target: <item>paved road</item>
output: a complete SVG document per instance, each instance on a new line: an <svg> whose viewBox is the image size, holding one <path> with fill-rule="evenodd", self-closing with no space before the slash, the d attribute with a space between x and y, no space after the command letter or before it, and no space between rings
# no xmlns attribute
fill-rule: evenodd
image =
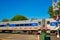
<svg viewBox="0 0 60 40"><path fill-rule="evenodd" d="M27 35L21 34L0 34L0 39L5 40L38 40L38 35L29 35L25 34Z"/></svg>
<svg viewBox="0 0 60 40"><path fill-rule="evenodd" d="M5 34L1 33L0 34L0 39L5 40L38 40L38 35L33 35L21 34L7 34L3 33ZM50 36L51 40L60 40L60 37L59 39L55 36ZM41 36L39 37L40 39L41 40Z"/></svg>

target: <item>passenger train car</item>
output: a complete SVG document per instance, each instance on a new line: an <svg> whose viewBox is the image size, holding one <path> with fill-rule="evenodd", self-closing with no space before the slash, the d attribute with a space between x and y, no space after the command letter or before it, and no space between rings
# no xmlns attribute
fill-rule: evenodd
<svg viewBox="0 0 60 40"><path fill-rule="evenodd" d="M59 26L56 25L58 25L57 21L52 18L48 19L46 19L46 25L48 28L49 30L50 28L50 33L53 33L57 34L57 30L59 29L55 29Z"/></svg>
<svg viewBox="0 0 60 40"><path fill-rule="evenodd" d="M0 22L0 31L8 31L13 32L11 31L16 32L18 30L19 31L20 30L21 31L28 32L32 31L35 32L33 31L38 32L37 30L38 30L41 25L41 20L26 20L24 21L14 21L4 22Z"/></svg>
<svg viewBox="0 0 60 40"><path fill-rule="evenodd" d="M21 32L28 33L33 33L31 34L37 33L41 33L42 30L46 30L47 33L51 33L49 32L52 31L56 30L57 26L56 28L57 23L56 20L55 20L51 18L50 19L46 19L34 20L30 20L18 21L12 21L4 22L0 22L0 32L8 32L6 31L13 33Z"/></svg>

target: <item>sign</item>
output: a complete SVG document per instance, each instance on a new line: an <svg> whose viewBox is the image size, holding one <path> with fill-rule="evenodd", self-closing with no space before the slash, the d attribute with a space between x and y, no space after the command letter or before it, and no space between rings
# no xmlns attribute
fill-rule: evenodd
<svg viewBox="0 0 60 40"><path fill-rule="evenodd" d="M50 22L50 26L57 26L59 24L56 22Z"/></svg>
<svg viewBox="0 0 60 40"><path fill-rule="evenodd" d="M55 16L53 16L53 18L55 21L57 17Z"/></svg>

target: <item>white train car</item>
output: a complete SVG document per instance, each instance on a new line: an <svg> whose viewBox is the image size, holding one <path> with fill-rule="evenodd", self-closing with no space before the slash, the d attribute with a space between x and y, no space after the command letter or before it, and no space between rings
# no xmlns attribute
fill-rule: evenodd
<svg viewBox="0 0 60 40"><path fill-rule="evenodd" d="M3 32L8 31L14 33L18 31L22 32L20 31L22 31L26 33L41 33L43 29L46 30L47 33L50 33L50 31L56 31L57 25L58 25L56 21L57 20L55 20L51 18L50 19L46 19L34 20L28 20L18 21L14 21L4 22L0 22L0 32L3 31Z"/></svg>
<svg viewBox="0 0 60 40"><path fill-rule="evenodd" d="M19 31L23 31L28 32L26 31L30 32L33 31L34 33L34 31L38 32L38 31L41 26L41 20L25 20L23 21L14 21L4 22L0 22L0 31L8 31L12 32L13 31L14 32Z"/></svg>
<svg viewBox="0 0 60 40"><path fill-rule="evenodd" d="M51 30L55 30L57 24L56 19L55 21L52 17L51 19L46 19L46 27Z"/></svg>
<svg viewBox="0 0 60 40"><path fill-rule="evenodd" d="M52 33L56 33L57 31L57 29L55 29L59 26L56 25L58 25L57 21L52 18L48 19L46 19L46 27L51 30L49 31Z"/></svg>

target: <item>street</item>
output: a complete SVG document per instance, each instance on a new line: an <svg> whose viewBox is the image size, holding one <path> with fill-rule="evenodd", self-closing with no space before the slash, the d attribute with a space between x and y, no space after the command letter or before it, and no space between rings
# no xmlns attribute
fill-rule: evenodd
<svg viewBox="0 0 60 40"><path fill-rule="evenodd" d="M23 34L16 34L4 33L0 33L0 40L42 40L41 39L41 36L35 35ZM51 38L49 39L54 40L60 40L60 38L57 38L55 34L55 37L54 35L49 37ZM40 39L39 39L39 38L40 38Z"/></svg>
<svg viewBox="0 0 60 40"><path fill-rule="evenodd" d="M38 35L34 35L22 34L0 34L0 40L38 40Z"/></svg>

